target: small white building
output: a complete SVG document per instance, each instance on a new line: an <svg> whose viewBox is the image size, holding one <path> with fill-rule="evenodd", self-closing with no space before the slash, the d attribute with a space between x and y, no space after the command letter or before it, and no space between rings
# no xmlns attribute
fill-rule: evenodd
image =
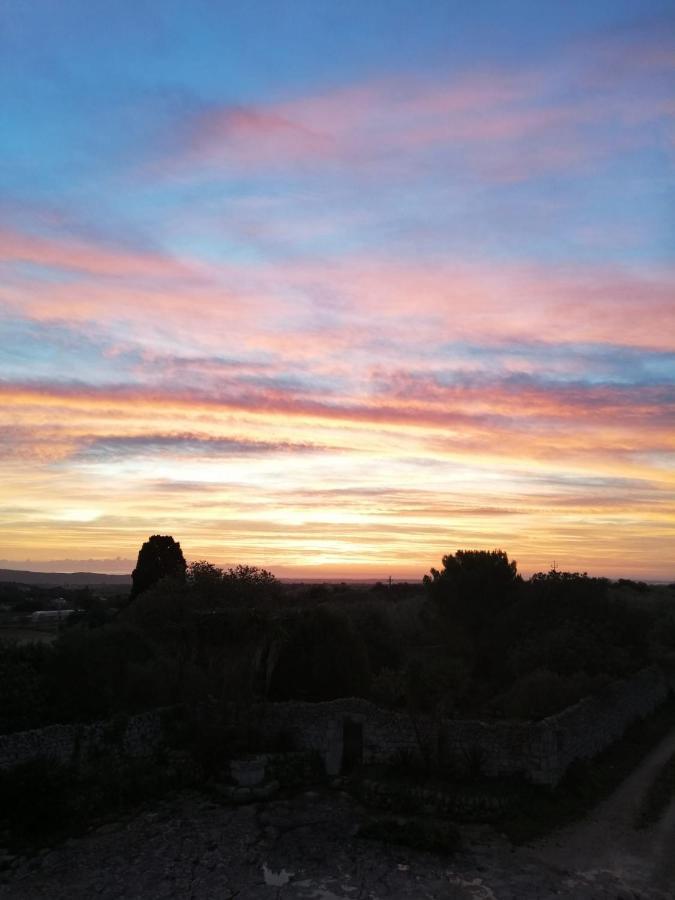
<svg viewBox="0 0 675 900"><path fill-rule="evenodd" d="M50 610L42 610L36 611L31 614L31 622L35 624L45 624L53 622L59 623L67 618L74 610L71 608L60 608L62 609Z"/></svg>

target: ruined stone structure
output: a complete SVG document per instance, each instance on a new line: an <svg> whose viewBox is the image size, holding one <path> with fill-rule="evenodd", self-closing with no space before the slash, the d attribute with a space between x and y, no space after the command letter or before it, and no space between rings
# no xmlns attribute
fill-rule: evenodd
<svg viewBox="0 0 675 900"><path fill-rule="evenodd" d="M291 702L264 704L257 708L258 726L273 744L282 738L297 750L318 752L329 775L336 775L362 763L393 763L416 757L446 764L477 766L485 776L522 776L534 783L555 786L574 759L592 758L616 741L631 724L653 712L675 686L660 669L653 667L608 686L605 690L539 722L507 721L475 721L442 719L382 709L365 699L352 698L320 703ZM50 757L60 762L77 764L98 753L115 752L128 756L150 755L163 744L162 709L140 715L84 725L56 725L36 730L0 736L0 770L37 757ZM228 754L228 747L223 748L224 759Z"/></svg>
<svg viewBox="0 0 675 900"><path fill-rule="evenodd" d="M664 700L673 686L661 670L652 667L628 679L615 682L599 693L539 722L497 721L489 722L434 718L381 709L364 699L350 698L321 703L288 702L265 705L259 722L270 737L286 736L297 748L316 750L322 757L328 774L336 774L358 763L391 763L409 757L427 758L450 765L475 764L488 776L520 775L534 783L555 786L574 759L592 758L617 740L632 723L648 715Z"/></svg>

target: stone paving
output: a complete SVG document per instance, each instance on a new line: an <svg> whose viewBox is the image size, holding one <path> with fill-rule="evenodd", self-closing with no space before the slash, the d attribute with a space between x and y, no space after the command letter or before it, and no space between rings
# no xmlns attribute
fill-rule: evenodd
<svg viewBox="0 0 675 900"><path fill-rule="evenodd" d="M591 869L581 872L554 865L537 856L536 848L514 848L487 829L467 829L462 851L446 857L359 838L356 833L365 813L346 793L324 789L237 807L221 805L189 791L122 821L109 823L29 859L7 860L0 876L0 899L7 900L155 900L166 897L193 900L392 900L410 898L448 900L545 900L562 897L577 900L674 900L670 886L651 884L637 871L629 884L613 872Z"/></svg>

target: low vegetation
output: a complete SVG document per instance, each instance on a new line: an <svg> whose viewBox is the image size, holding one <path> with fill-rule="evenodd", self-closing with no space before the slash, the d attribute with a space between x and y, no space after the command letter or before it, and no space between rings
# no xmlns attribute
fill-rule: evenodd
<svg viewBox="0 0 675 900"><path fill-rule="evenodd" d="M3 623L22 628L34 608L73 606L50 643L0 639L0 734L56 723L71 723L123 717L158 706L184 710L176 718L169 744L190 759L190 772L205 784L223 770L225 745L233 753L281 750L263 744L250 712L261 699L319 701L354 695L409 714L538 719L556 712L610 682L655 663L670 667L675 662L675 588L554 571L523 579L504 551L457 551L416 585L282 584L265 570L245 565L222 569L203 560L187 566L174 539L154 535L140 553L131 593L54 589L0 584ZM77 826L98 813L116 812L142 798L152 798L181 780L159 759L73 769L39 759L0 777L3 809L16 840ZM493 817L514 842L528 840L577 817L608 794L673 722L672 701L591 764L576 763L555 791L482 778L480 758L467 758L463 772L452 775L452 783L493 799ZM384 815L367 822L361 836L443 851L455 849L458 840L452 825L416 816L399 819ZM656 820L675 791L675 761L672 757L659 774L637 818L641 826ZM439 771L412 772L405 759L384 778L390 788L396 781L405 797L408 782L431 788L451 776Z"/></svg>
<svg viewBox="0 0 675 900"><path fill-rule="evenodd" d="M654 662L670 662L675 656L675 596L673 589L554 571L523 580L504 551L458 551L418 584L373 585L286 585L261 568L240 566L224 570L203 560L186 567L179 546L171 538L153 536L140 553L131 595L100 597L85 588L69 599L78 605L51 644L0 640L0 733L58 722L86 721L163 705L209 703L222 710L230 703L246 706L258 699L322 701L342 696L362 696L388 707L449 715L535 719L550 715L608 683ZM12 586L5 598L11 615L27 604L27 595Z"/></svg>

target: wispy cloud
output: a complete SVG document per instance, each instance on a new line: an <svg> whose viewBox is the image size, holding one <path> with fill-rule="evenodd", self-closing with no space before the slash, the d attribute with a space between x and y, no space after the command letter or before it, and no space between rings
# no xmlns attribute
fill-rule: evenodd
<svg viewBox="0 0 675 900"><path fill-rule="evenodd" d="M536 16L496 9L475 32L472 11L431 4L421 41L401 29L392 52L379 6L363 18L363 32L346 46L339 30L322 44L314 22L290 50L279 40L270 45L241 18L213 9L197 35L193 16L181 21L193 41L150 45L145 30L134 32L144 51L130 56L126 29L92 49L69 11L27 16L20 43L4 46L12 89L6 96L8 189L0 220L0 544L7 559L132 559L149 532L175 533L190 554L223 562L250 561L286 572L417 574L446 551L463 546L506 546L526 570L557 562L602 572L672 576L675 390L675 271L672 252L673 22L632 19L606 5L568 15L553 5ZM198 47L187 60L177 46Z"/></svg>
<svg viewBox="0 0 675 900"><path fill-rule="evenodd" d="M476 67L460 72L437 73L433 80L414 75L387 75L259 106L201 105L183 114L156 148L163 170L196 177L251 171L276 172L283 169L340 171L346 169L367 172L370 177L387 177L402 169L409 173L415 161L478 172L484 178L509 181L536 178L548 172L591 166L606 157L635 149L651 139L645 128L665 134L674 112L666 84L673 67L673 45L661 34L642 33L632 42L623 35L598 37L593 44L576 43L567 47L554 61L508 68ZM637 105L630 100L637 83L644 91Z"/></svg>
<svg viewBox="0 0 675 900"><path fill-rule="evenodd" d="M0 263L28 263L44 268L55 268L93 276L102 276L153 279L184 277L195 274L187 266L160 253L142 253L128 249L107 247L98 242L86 242L78 239L50 238L35 234L28 234L0 228Z"/></svg>

